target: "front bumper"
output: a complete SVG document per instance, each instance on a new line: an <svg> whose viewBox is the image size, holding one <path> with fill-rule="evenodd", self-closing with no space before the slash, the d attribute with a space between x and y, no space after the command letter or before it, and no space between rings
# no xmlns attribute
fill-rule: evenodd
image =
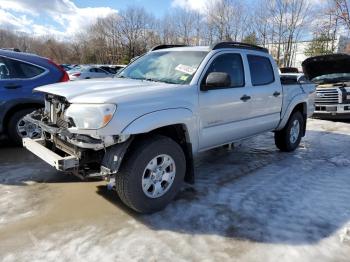
<svg viewBox="0 0 350 262"><path fill-rule="evenodd" d="M57 154L49 149L45 147L45 140L43 139L36 139L24 138L23 141L23 146L37 156L53 167L60 171L74 171L78 169L79 167L79 159L73 155L61 156Z"/></svg>
<svg viewBox="0 0 350 262"><path fill-rule="evenodd" d="M313 116L323 118L350 118L350 104L337 104L329 105L319 104L315 104L315 111Z"/></svg>
<svg viewBox="0 0 350 262"><path fill-rule="evenodd" d="M61 127L39 120L42 115L36 116L36 111L24 117L26 120L40 126L43 131L43 135L41 139L34 140L29 138L23 139L23 146L37 156L53 167L60 171L70 172L82 178L107 176L118 171L121 161L132 139L127 136L109 136L98 139L89 136L85 134L79 134L71 133L67 128ZM117 159L112 161L109 159Z"/></svg>

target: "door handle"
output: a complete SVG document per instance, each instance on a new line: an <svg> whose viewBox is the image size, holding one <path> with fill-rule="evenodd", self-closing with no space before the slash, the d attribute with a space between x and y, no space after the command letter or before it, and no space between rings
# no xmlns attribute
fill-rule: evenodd
<svg viewBox="0 0 350 262"><path fill-rule="evenodd" d="M251 97L247 95L244 95L239 99L245 102L251 99Z"/></svg>
<svg viewBox="0 0 350 262"><path fill-rule="evenodd" d="M8 84L4 86L4 88L9 89L16 89L21 87L21 85L17 84Z"/></svg>
<svg viewBox="0 0 350 262"><path fill-rule="evenodd" d="M273 94L273 96L278 97L281 93L277 91L276 90Z"/></svg>

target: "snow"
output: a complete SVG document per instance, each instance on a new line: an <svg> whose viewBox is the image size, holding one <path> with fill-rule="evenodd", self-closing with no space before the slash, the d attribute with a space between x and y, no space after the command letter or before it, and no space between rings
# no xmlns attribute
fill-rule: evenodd
<svg viewBox="0 0 350 262"><path fill-rule="evenodd" d="M291 153L281 153L274 147L272 134L265 134L243 142L233 150L221 148L202 154L196 161L196 185L190 186L186 185L177 197L164 211L146 216L137 215L124 207L113 193L106 190L103 182L83 183L55 172L38 160L30 158L23 163L2 159L9 148L0 149L0 260L9 261L112 261L289 261L350 261L350 163L349 158L350 124L318 120L310 120L307 134L298 150ZM29 158L24 151L20 157Z"/></svg>

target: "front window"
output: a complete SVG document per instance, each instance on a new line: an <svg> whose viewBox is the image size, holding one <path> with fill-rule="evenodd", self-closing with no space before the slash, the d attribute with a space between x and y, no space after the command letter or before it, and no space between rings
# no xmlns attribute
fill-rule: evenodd
<svg viewBox="0 0 350 262"><path fill-rule="evenodd" d="M208 69L206 76L213 72L222 72L227 73L230 77L231 83L230 88L237 87L243 87L245 83L244 75L244 71L242 59L241 55L237 54L229 53L225 54L224 54L217 56ZM203 78L206 79L206 77Z"/></svg>
<svg viewBox="0 0 350 262"><path fill-rule="evenodd" d="M316 77L312 79L313 82L317 84L324 84L329 83L327 84L342 82L349 82L350 80L350 73L335 73L333 74L328 74Z"/></svg>
<svg viewBox="0 0 350 262"><path fill-rule="evenodd" d="M162 51L160 52L152 52L142 56L119 73L117 77L152 81L169 83L174 84L189 84L202 61L204 59L208 52L196 51Z"/></svg>

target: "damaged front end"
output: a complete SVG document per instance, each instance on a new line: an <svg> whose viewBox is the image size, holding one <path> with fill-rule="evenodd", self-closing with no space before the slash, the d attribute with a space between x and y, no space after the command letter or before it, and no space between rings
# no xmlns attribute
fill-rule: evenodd
<svg viewBox="0 0 350 262"><path fill-rule="evenodd" d="M93 130L79 130L74 122L74 120L66 115L66 111L71 105L65 98L52 95L46 95L45 104L45 109L38 110L26 116L24 119L36 125L40 126L43 132L41 138L36 140L28 138L23 138L23 145L30 151L58 170L72 173L82 178L101 176L109 176L117 172L126 150L132 139L127 139L130 137L108 136L100 136Z"/></svg>

